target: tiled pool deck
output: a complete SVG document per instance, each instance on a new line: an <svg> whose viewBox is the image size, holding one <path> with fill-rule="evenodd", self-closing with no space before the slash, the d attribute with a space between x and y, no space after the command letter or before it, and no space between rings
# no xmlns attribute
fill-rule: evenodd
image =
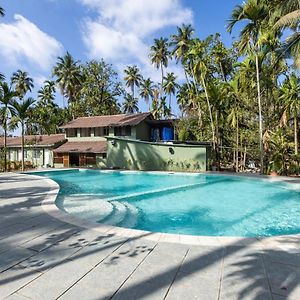
<svg viewBox="0 0 300 300"><path fill-rule="evenodd" d="M300 299L300 239L298 235L265 239L250 239L194 237L164 235L100 226L91 229L90 224L73 219L58 211L53 204L57 191L57 185L46 179L30 175L12 174L2 174L0 178L0 299L131 299L277 299Z"/></svg>

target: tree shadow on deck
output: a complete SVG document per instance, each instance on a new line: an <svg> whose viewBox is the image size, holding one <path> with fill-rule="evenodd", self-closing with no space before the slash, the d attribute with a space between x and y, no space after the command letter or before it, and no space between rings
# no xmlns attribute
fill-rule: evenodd
<svg viewBox="0 0 300 300"><path fill-rule="evenodd" d="M18 233L17 229L12 231L7 237L0 240L1 248L8 246L7 250L1 253L2 258L0 274L0 290L7 285L16 284L9 292L13 292L33 281L32 276L45 276L49 271L72 262L77 263L78 273L81 268L81 263L86 263L86 259L93 259L91 266L91 272L96 268L104 268L108 277L113 283L116 278L110 277L109 267L117 267L125 260L130 264L130 260L140 260L136 267L125 275L121 284L116 287L115 291L104 296L95 297L97 299L141 299L154 296L157 292L162 291L162 298L174 299L175 294L179 295L184 290L186 300L197 296L205 300L205 293L214 293L217 289L217 295L221 299L235 298L240 299L271 299L271 294L298 299L295 293L299 293L300 277L300 254L298 250L300 245L300 238L296 236L278 237L279 244L268 244L268 239L253 239L243 246L238 242L233 242L225 246L195 246L171 244L167 245L165 253L162 252L162 261L170 261L169 267L152 273L150 264L148 273L140 279L131 280L132 275L140 270L150 257L155 254L159 246L156 242L150 242L143 239L152 233L131 238L119 237L112 233L103 234L61 222L42 212L38 208L43 198L43 193L37 188L31 193L24 191L29 199L23 203L5 204L2 208L0 203L0 212L4 209L4 214L10 214L9 224L24 224L37 219L33 226L41 231L35 235L31 235L32 228L22 230ZM76 284L85 278L90 271L85 273L62 291L60 295L76 287ZM174 258L181 250L183 254L180 263L174 262ZM262 241L265 247L261 250L253 248ZM47 288L55 288L56 284L55 280L48 283ZM4 257L17 257L10 263L6 263ZM87 284L85 297L89 298L89 288ZM31 213L22 216L24 208ZM99 293L104 290L99 281ZM16 193L22 195L21 187ZM5 224L6 219L0 221L1 225Z"/></svg>

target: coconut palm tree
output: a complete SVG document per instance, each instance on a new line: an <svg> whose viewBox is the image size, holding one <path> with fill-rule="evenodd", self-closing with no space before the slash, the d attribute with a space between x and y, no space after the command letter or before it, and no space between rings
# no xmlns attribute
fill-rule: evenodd
<svg viewBox="0 0 300 300"><path fill-rule="evenodd" d="M53 74L56 78L56 82L60 89L62 95L68 97L68 103L71 108L71 113L74 120L75 116L72 107L73 104L77 101L77 97L82 87L83 78L78 60L76 62L68 51L63 57L58 57L58 61L53 70Z"/></svg>
<svg viewBox="0 0 300 300"><path fill-rule="evenodd" d="M187 84L189 84L188 74L185 62L185 58L187 53L189 50L191 43L192 37L194 33L194 30L191 25L182 24L182 26L181 27L177 27L177 34L172 35L171 37L171 41L170 45L174 47L172 53L175 57L177 63L180 61L183 67L186 79Z"/></svg>
<svg viewBox="0 0 300 300"><path fill-rule="evenodd" d="M24 152L25 136L24 138L25 132L25 126L30 116L30 110L35 101L33 98L29 98L20 103L15 100L12 102L12 106L14 110L14 114L13 121L16 127L21 126L22 142L21 141L22 161L22 171L24 171Z"/></svg>
<svg viewBox="0 0 300 300"><path fill-rule="evenodd" d="M284 82L280 90L281 95L280 96L280 100L282 101L284 109L283 115L281 119L285 125L290 115L293 119L294 123L294 148L295 154L298 154L298 113L300 110L300 79L294 74L290 75Z"/></svg>
<svg viewBox="0 0 300 300"><path fill-rule="evenodd" d="M7 135L8 121L10 117L14 115L14 110L11 104L13 99L16 95L16 93L10 89L7 83L3 82L0 86L0 118L4 131L4 169L6 172L7 168Z"/></svg>
<svg viewBox="0 0 300 300"><path fill-rule="evenodd" d="M287 38L283 44L281 51L284 56L290 58L290 57L294 58L296 67L300 68L300 28L299 24L300 20L300 0L275 0L270 3L271 8L276 21L274 28L283 30L288 29L293 32Z"/></svg>
<svg viewBox="0 0 300 300"><path fill-rule="evenodd" d="M175 95L176 91L176 90L179 86L176 82L177 77L175 75L172 71L171 73L167 73L167 74L164 78L164 82L163 89L166 94L169 95L169 105L168 107L171 113L171 103L172 95Z"/></svg>
<svg viewBox="0 0 300 300"><path fill-rule="evenodd" d="M164 73L164 68L167 68L170 57L171 59L171 54L168 48L169 46L168 39L164 38L159 38L161 39L154 39L154 45L151 46L149 55L151 62L156 68L161 70L161 96L162 94L163 89Z"/></svg>
<svg viewBox="0 0 300 300"><path fill-rule="evenodd" d="M55 94L54 96L55 90L55 82L47 80L47 81L44 82L44 86L38 91L38 96L39 100L46 104L55 100Z"/></svg>
<svg viewBox="0 0 300 300"><path fill-rule="evenodd" d="M138 99L131 97L133 96L127 93L124 98L123 108L123 112L128 114L132 114L137 112L139 111L138 104Z"/></svg>
<svg viewBox="0 0 300 300"><path fill-rule="evenodd" d="M142 80L142 76L141 76L139 68L136 66L128 66L124 71L126 75L124 78L124 79L126 82L126 86L131 88L132 94L132 98L135 98L135 86L138 87L139 87Z"/></svg>
<svg viewBox="0 0 300 300"><path fill-rule="evenodd" d="M206 53L206 45L207 47L206 41L194 40L193 44L187 54L189 60L192 67L191 69L193 78L194 78L195 84L197 83L201 84L204 91L208 109L210 121L212 136L212 140L214 151L216 146L215 135L215 127L212 112L212 108L207 87L207 81L208 71L209 62ZM198 91L197 93L196 101L198 101Z"/></svg>
<svg viewBox="0 0 300 300"><path fill-rule="evenodd" d="M153 85L153 81L149 78L143 80L140 85L140 97L144 99L147 105L148 103L149 107L149 111L151 110L150 105L150 99L153 98L153 89L154 89Z"/></svg>
<svg viewBox="0 0 300 300"><path fill-rule="evenodd" d="M259 122L259 133L260 155L260 161L261 173L263 173L264 154L263 143L263 126L262 109L261 96L260 73L259 54L261 49L259 41L259 37L262 31L266 29L266 19L268 16L268 10L263 0L248 0L248 2L245 2L241 5L236 6L232 13L231 18L228 22L227 30L231 33L235 25L240 22L246 22L245 28L242 28L240 35L239 48L242 53L247 52L254 53L255 57L256 71L257 95L258 100Z"/></svg>
<svg viewBox="0 0 300 300"><path fill-rule="evenodd" d="M27 92L29 91L31 92L34 87L33 80L26 71L22 71L20 69L13 73L13 74L11 78L11 82L14 87L15 90L18 95L19 99L22 100Z"/></svg>

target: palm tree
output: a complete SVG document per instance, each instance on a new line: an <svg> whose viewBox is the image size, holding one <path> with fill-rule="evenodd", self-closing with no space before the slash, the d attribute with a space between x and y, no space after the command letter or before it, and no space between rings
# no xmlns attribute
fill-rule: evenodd
<svg viewBox="0 0 300 300"><path fill-rule="evenodd" d="M29 77L28 73L19 69L17 72L14 72L11 78L11 82L14 87L17 94L21 101L24 98L25 94L29 91L31 92L34 87L33 80L31 77Z"/></svg>
<svg viewBox="0 0 300 300"><path fill-rule="evenodd" d="M148 79L144 79L141 83L140 93L140 97L144 99L145 101L149 106L149 111L151 110L149 102L152 97L153 99L153 82L149 77Z"/></svg>
<svg viewBox="0 0 300 300"><path fill-rule="evenodd" d="M196 84L197 80L202 86L204 91L208 109L210 121L212 136L213 149L215 150L216 146L215 135L215 129L214 122L212 114L212 109L210 101L206 82L207 80L209 62L207 58L206 52L206 46L207 46L205 41L195 40L192 45L189 52L187 53L187 57L189 58L192 69L192 75ZM197 102L199 98L197 94L196 100Z"/></svg>
<svg viewBox="0 0 300 300"><path fill-rule="evenodd" d="M261 0L248 0L248 2L245 2L241 5L237 5L232 13L231 18L228 22L228 31L231 33L234 27L238 22L245 21L247 22L244 28L241 30L240 37L239 47L242 52L248 51L255 54L256 73L257 93L258 100L259 120L259 133L260 155L260 161L261 173L263 173L264 153L263 144L263 127L262 110L261 97L260 74L259 53L261 49L260 48L259 38L260 34L264 28L266 19L268 16L268 10L263 1Z"/></svg>
<svg viewBox="0 0 300 300"><path fill-rule="evenodd" d="M14 109L14 116L13 121L16 126L17 126L21 125L22 143L21 142L22 160L22 171L24 171L24 146L25 142L24 139L25 127L26 123L30 116L30 110L35 101L33 98L29 98L20 103L15 100L12 102L12 106Z"/></svg>
<svg viewBox="0 0 300 300"><path fill-rule="evenodd" d="M14 115L14 110L12 106L11 106L13 98L16 96L16 93L12 91L11 90L8 85L8 84L3 82L0 86L0 113L1 123L3 124L4 134L4 169L6 172L7 168L7 133L8 123L9 117Z"/></svg>
<svg viewBox="0 0 300 300"><path fill-rule="evenodd" d="M123 112L127 114L131 114L135 113L139 111L138 104L138 99L134 98L133 97L133 96L127 93L125 96L123 106Z"/></svg>
<svg viewBox="0 0 300 300"><path fill-rule="evenodd" d="M38 97L42 102L46 104L55 100L55 95L54 97L55 89L55 82L47 80L47 81L44 82L44 86L38 91Z"/></svg>
<svg viewBox="0 0 300 300"><path fill-rule="evenodd" d="M4 74L0 73L0 82L4 81L5 79L5 78Z"/></svg>
<svg viewBox="0 0 300 300"><path fill-rule="evenodd" d="M293 74L287 78L283 84L280 90L281 94L280 99L283 102L284 110L282 119L284 124L288 123L287 122L288 116L292 116L294 120L294 149L296 156L298 153L298 113L300 109L300 79L294 74Z"/></svg>
<svg viewBox="0 0 300 300"><path fill-rule="evenodd" d="M187 84L190 84L189 83L185 61L185 59L186 55L189 50L191 43L192 35L194 34L194 30L191 25L182 24L182 26L181 27L177 27L177 34L171 36L171 41L170 45L175 47L174 48L172 52L172 53L175 57L177 64L180 60L183 67L186 79Z"/></svg>
<svg viewBox="0 0 300 300"><path fill-rule="evenodd" d="M128 66L124 71L126 75L124 78L124 79L126 82L126 86L131 88L132 92L132 98L134 98L135 94L135 86L138 87L139 87L142 80L142 76L141 76L139 68L136 66Z"/></svg>
<svg viewBox="0 0 300 300"><path fill-rule="evenodd" d="M171 103L172 95L175 95L176 91L176 90L179 86L176 82L177 77L176 77L174 73L173 72L171 73L167 73L167 74L164 78L164 82L165 80L163 87L164 91L168 96L169 94L169 109L171 112Z"/></svg>
<svg viewBox="0 0 300 300"><path fill-rule="evenodd" d="M72 106L77 99L76 99L82 87L83 78L79 64L79 61L75 61L68 51L64 57L58 57L58 61L56 65L53 69L53 75L56 76L56 82L60 89L62 95L68 97L68 103ZM74 120L75 116L73 110L71 108L71 112Z"/></svg>
<svg viewBox="0 0 300 300"><path fill-rule="evenodd" d="M300 4L299 0L280 0L282 1L276 0L278 1L272 1L271 6L276 21L276 16L280 16L273 28L283 30L287 28L291 30L292 34L288 36L283 45L281 50L283 55L289 58L292 57L295 61L295 66L300 67L300 30L299 26L300 14Z"/></svg>
<svg viewBox="0 0 300 300"><path fill-rule="evenodd" d="M167 68L169 60L171 56L171 54L168 48L169 46L168 39L164 38L159 38L161 39L154 39L154 45L151 46L149 55L151 62L157 69L161 69L161 80L162 78L161 85L161 95L163 90L164 72L164 68Z"/></svg>

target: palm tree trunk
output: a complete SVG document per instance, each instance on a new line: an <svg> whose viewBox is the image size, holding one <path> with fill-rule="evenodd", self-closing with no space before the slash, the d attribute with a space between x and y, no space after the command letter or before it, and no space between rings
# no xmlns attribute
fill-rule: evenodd
<svg viewBox="0 0 300 300"><path fill-rule="evenodd" d="M294 115L294 136L295 152L296 156L298 153L298 134L297 130L298 126L297 121L297 110L295 110Z"/></svg>
<svg viewBox="0 0 300 300"><path fill-rule="evenodd" d="M201 78L202 82L206 97L206 98L209 112L211 124L212 136L213 148L215 151L215 130L213 120L211 108L208 94L206 86L205 81L202 74L201 73Z"/></svg>
<svg viewBox="0 0 300 300"><path fill-rule="evenodd" d="M236 165L235 167L237 174L239 170L239 158L238 160L239 154L239 130L238 119L237 117L236 133Z"/></svg>
<svg viewBox="0 0 300 300"><path fill-rule="evenodd" d="M161 74L162 78L161 85L161 98L163 94L163 83L164 75L163 66L161 62Z"/></svg>
<svg viewBox="0 0 300 300"><path fill-rule="evenodd" d="M21 125L22 129L21 133L22 135L22 141L21 145L22 159L22 170L23 172L25 168L24 167L25 163L24 165L24 124L23 121Z"/></svg>
<svg viewBox="0 0 300 300"><path fill-rule="evenodd" d="M264 161L263 137L263 133L262 114L261 100L260 81L260 77L259 62L258 55L257 52L255 57L256 59L256 68L257 86L258 99L259 117L259 136L260 154L260 171L262 175L264 168Z"/></svg>
<svg viewBox="0 0 300 300"><path fill-rule="evenodd" d="M7 120L5 120L4 127L4 170L6 173L7 169Z"/></svg>

